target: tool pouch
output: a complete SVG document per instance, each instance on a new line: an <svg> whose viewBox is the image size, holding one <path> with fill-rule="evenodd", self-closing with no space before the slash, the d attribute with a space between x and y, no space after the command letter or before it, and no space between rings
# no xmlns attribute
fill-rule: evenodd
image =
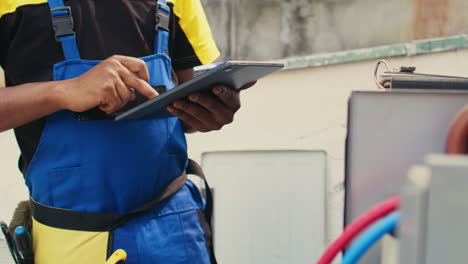
<svg viewBox="0 0 468 264"><path fill-rule="evenodd" d="M27 200L19 202L14 212L12 219L9 224L8 227L10 233L13 234L15 230L18 226L22 226L26 228L26 230L31 230L32 225L31 218L31 208L30 201Z"/></svg>
<svg viewBox="0 0 468 264"><path fill-rule="evenodd" d="M107 252L111 231L80 231L53 227L42 223L33 218L33 231L32 235L35 254L35 263L42 264L76 263L76 261L83 263L105 263L107 258Z"/></svg>

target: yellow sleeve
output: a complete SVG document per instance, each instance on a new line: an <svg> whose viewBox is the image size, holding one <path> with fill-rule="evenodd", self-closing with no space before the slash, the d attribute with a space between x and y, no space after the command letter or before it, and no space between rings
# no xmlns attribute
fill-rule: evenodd
<svg viewBox="0 0 468 264"><path fill-rule="evenodd" d="M38 4L47 3L47 0L0 0L0 17L1 17L6 14L15 12L18 7L25 5L34 4Z"/></svg>
<svg viewBox="0 0 468 264"><path fill-rule="evenodd" d="M213 38L212 33L200 0L167 0L174 4L174 11L176 16L180 19L179 24L182 29L200 61L203 64L207 64L216 60L220 55L220 53Z"/></svg>

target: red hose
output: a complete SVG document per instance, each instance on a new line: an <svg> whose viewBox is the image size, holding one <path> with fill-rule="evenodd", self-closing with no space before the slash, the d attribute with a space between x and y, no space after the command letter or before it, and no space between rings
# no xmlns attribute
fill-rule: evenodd
<svg viewBox="0 0 468 264"><path fill-rule="evenodd" d="M331 263L337 254L341 251L360 233L376 221L394 211L398 209L400 204L400 196L396 196L386 200L382 202L365 213L348 225L343 232L334 242L329 245L323 254L317 262L317 264L327 264Z"/></svg>

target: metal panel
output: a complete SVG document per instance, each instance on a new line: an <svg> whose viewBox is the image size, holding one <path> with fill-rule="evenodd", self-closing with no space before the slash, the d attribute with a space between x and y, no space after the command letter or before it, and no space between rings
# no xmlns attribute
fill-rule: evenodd
<svg viewBox="0 0 468 264"><path fill-rule="evenodd" d="M213 152L204 154L202 163L206 174L214 190L215 203L214 220L215 250L220 263L227 264L241 263L246 264L282 264L287 263L294 264L313 263L325 247L325 190L326 168L326 153L319 151L255 151L253 152Z"/></svg>
<svg viewBox="0 0 468 264"><path fill-rule="evenodd" d="M400 241L400 264L425 264L426 234L427 226L428 206L430 178L430 168L423 166L412 167L408 174L408 179L402 191L401 211L402 217L398 232Z"/></svg>
<svg viewBox="0 0 468 264"><path fill-rule="evenodd" d="M391 91L393 92L354 92L351 97L350 104L347 146L346 193L345 224L349 224L354 219L377 203L391 196L399 194L408 169L414 164L421 164L425 155L431 153L443 153L448 126L455 115L468 101L468 93L462 92ZM380 257L380 250L376 247L363 258L362 264L377 263Z"/></svg>
<svg viewBox="0 0 468 264"><path fill-rule="evenodd" d="M430 189L428 213L427 232L426 264L454 263L467 263L466 248L468 244L468 229L465 227L468 222L468 205L466 199L468 188L468 157L464 156L431 156L426 162L432 166L432 173Z"/></svg>

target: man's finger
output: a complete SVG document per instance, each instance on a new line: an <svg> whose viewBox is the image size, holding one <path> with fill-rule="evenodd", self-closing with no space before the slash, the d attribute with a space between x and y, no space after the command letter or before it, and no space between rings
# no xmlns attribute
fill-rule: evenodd
<svg viewBox="0 0 468 264"><path fill-rule="evenodd" d="M170 113L177 117L188 125L188 126L197 131L204 132L208 131L208 130L205 126L205 124L200 121L192 116L183 111L171 106L168 106L167 109Z"/></svg>
<svg viewBox="0 0 468 264"><path fill-rule="evenodd" d="M145 80L143 81L149 82L150 78L148 69L146 64L143 60L136 58L125 56L114 55L112 58L118 61L131 72L133 73L137 73L139 78Z"/></svg>
<svg viewBox="0 0 468 264"><path fill-rule="evenodd" d="M125 105L130 101L134 99L135 95L130 89L128 89L124 82L120 80L117 80L116 83L116 89L117 93L121 100L124 105Z"/></svg>
<svg viewBox="0 0 468 264"><path fill-rule="evenodd" d="M221 102L219 98L209 94L202 94L196 93L189 96L189 100L201 106L210 112L213 117L218 121L225 124L232 122L232 117L234 112L227 106Z"/></svg>
<svg viewBox="0 0 468 264"><path fill-rule="evenodd" d="M244 90L249 88L253 86L258 82L256 81L252 81L254 82L251 82L245 85L239 89L237 90Z"/></svg>
<svg viewBox="0 0 468 264"><path fill-rule="evenodd" d="M173 107L178 110L186 113L192 117L196 119L205 126L209 126L215 121L211 113L202 107L196 104L184 101L177 101L173 103Z"/></svg>
<svg viewBox="0 0 468 264"><path fill-rule="evenodd" d="M221 85L217 85L219 86L215 86L212 90L215 95L218 96L221 101L227 106L231 109L236 110L240 109L240 101L239 92L233 90Z"/></svg>
<svg viewBox="0 0 468 264"><path fill-rule="evenodd" d="M105 112L109 114L114 112L121 108L123 104L116 90L116 88L112 89L110 89L108 93L105 96L105 102L99 106L100 109Z"/></svg>
<svg viewBox="0 0 468 264"><path fill-rule="evenodd" d="M159 95L158 94L146 81L145 81L139 78L126 68L122 67L122 68L123 69L119 70L119 75L123 81L126 85L128 87L132 88L136 90L144 96L149 99L151 99Z"/></svg>

